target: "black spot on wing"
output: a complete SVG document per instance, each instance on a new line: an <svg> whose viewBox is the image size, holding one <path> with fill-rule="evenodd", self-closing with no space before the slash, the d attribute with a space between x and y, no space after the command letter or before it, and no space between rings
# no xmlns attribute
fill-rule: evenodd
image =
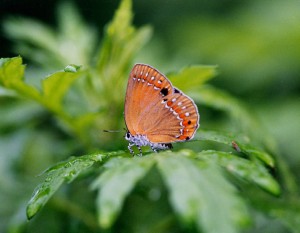
<svg viewBox="0 0 300 233"><path fill-rule="evenodd" d="M163 96L169 95L168 94L169 92L167 88L162 88L160 92Z"/></svg>
<svg viewBox="0 0 300 233"><path fill-rule="evenodd" d="M176 88L174 88L174 93L180 93L180 91Z"/></svg>

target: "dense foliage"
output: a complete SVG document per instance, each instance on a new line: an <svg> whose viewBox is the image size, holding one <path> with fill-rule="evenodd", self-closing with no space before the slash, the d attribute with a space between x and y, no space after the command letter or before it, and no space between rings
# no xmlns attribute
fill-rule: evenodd
<svg viewBox="0 0 300 233"><path fill-rule="evenodd" d="M152 27L148 26L137 28L132 25L132 4L130 0L122 0L112 20L106 27L100 44L95 30L85 24L74 6L64 3L59 6L59 27L57 31L39 22L28 19L9 19L3 24L6 34L17 41L14 49L22 56L0 59L0 159L1 217L1 230L12 232L49 232L98 232L109 229L113 232L220 232L300 232L300 208L297 170L281 155L288 153L284 146L279 147L273 137L258 118L255 112L266 122L271 108L268 102L256 106L244 103L248 100L247 94L262 88L272 88L256 79L265 63L254 60L252 66L247 66L245 57L227 67L232 78L230 85L226 84L222 88L216 76L231 55L244 49L237 46L235 40L244 40L236 37L245 33L236 28L230 34L225 30L234 22L216 22L212 20L210 24L224 24L218 32L221 38L226 34L229 46L237 51L224 52L222 46L210 50L205 45L214 32L210 31L211 25L198 24L202 34L206 34L199 44L194 42L199 35L190 21L183 21L182 32L173 31L176 35L169 45L193 54L197 61L197 49L220 65L188 65L183 60L180 67L167 75L174 85L192 97L198 106L201 117L200 128L192 141L175 145L173 150L153 154L149 148L144 148L144 157L132 157L127 150L124 133L103 133L105 129L124 129L123 111L124 95L128 75L134 61L142 62L148 59L140 54L151 54L153 43L144 47L152 37ZM23 57L32 62L37 66L24 66ZM242 98L235 98L225 88L234 90ZM298 104L294 100L289 102L291 109ZM190 51L189 43L197 45ZM299 55L292 52L285 57ZM262 66L254 68L255 62ZM251 71L251 77L244 74ZM41 176L35 176L45 169ZM181 45L183 39L188 42ZM299 157L293 159L299 163Z"/></svg>

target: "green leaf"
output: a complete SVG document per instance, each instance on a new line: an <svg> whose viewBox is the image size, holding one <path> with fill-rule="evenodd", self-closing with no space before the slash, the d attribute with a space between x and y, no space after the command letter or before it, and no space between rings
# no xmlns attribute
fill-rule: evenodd
<svg viewBox="0 0 300 233"><path fill-rule="evenodd" d="M22 58L20 57L13 57L15 58L10 58L0 59L0 84L5 87L16 91L20 94L31 98L36 100L40 100L40 94L37 89L31 86L24 83L24 71L25 67L22 63Z"/></svg>
<svg viewBox="0 0 300 233"><path fill-rule="evenodd" d="M239 228L249 221L245 205L237 194L233 186L224 179L222 174L218 168L209 163L199 163L183 156L179 153L161 153L154 158L157 160L159 170L162 175L169 190L171 203L177 214L187 223L196 223L199 231L202 230L207 233L213 233L217 232L230 233L238 232Z"/></svg>
<svg viewBox="0 0 300 233"><path fill-rule="evenodd" d="M279 200L277 199L264 198L263 200L262 198L263 204L261 201L259 206L256 205L258 209L265 209L265 210L269 215L278 219L292 231L290 232L299 232L300 226L300 204L298 200L296 199L289 199L287 198Z"/></svg>
<svg viewBox="0 0 300 233"><path fill-rule="evenodd" d="M179 89L185 92L198 87L199 87L212 78L217 75L216 66L195 65L187 67L186 67L177 73L171 73L167 75L170 80L171 80L173 85L179 87L181 88ZM189 82L186 81L189 80Z"/></svg>
<svg viewBox="0 0 300 233"><path fill-rule="evenodd" d="M65 1L59 4L58 8L59 36L57 39L59 44L61 45L57 52L59 56L63 57L65 62L68 63L72 62L86 66L90 65L91 58L94 54L95 49L97 40L97 31L84 21L77 7L75 7L74 3ZM66 52L65 48L70 48Z"/></svg>
<svg viewBox="0 0 300 233"><path fill-rule="evenodd" d="M63 98L75 79L82 75L82 72L68 72L60 71L48 76L42 83L42 87L43 95L35 88L29 85L24 82L24 65L22 65L22 58L16 57L17 58L5 59L1 59L0 74L0 84L7 88L17 91L17 93L34 100L38 102L50 110L60 114L62 114L58 112L61 111L62 105L62 98ZM72 65L75 69L79 69L79 66Z"/></svg>
<svg viewBox="0 0 300 233"><path fill-rule="evenodd" d="M232 119L233 123L232 127L236 129L237 132L243 133L248 135L252 138L264 145L267 149L273 152L277 152L276 144L273 139L261 125L251 110L249 109L240 101L224 91L218 89L211 86L206 86L194 91L190 92L189 95L193 98L195 102L199 104L203 104L216 109L227 112Z"/></svg>
<svg viewBox="0 0 300 233"><path fill-rule="evenodd" d="M91 125L95 128L105 124L105 128L119 128L123 127L120 120L123 111L124 99L119 96L126 93L124 93L129 71L136 54L149 39L152 31L151 27L147 26L139 28L135 28L132 23L133 14L132 11L132 4L131 0L123 0L116 11L112 20L105 28L104 37L96 55L96 65L90 70L89 74L85 80L85 88L84 92L85 98L88 102L87 106L93 111L97 111L98 115L97 124ZM98 138L92 138L91 142L95 142L97 145ZM102 140L108 141L106 136L104 137L100 136ZM106 114L109 110L110 114ZM115 108L111 109L112 105Z"/></svg>
<svg viewBox="0 0 300 233"><path fill-rule="evenodd" d="M245 180L251 183L256 184L260 187L266 190L275 195L280 195L280 187L276 180L270 175L268 171L258 160L252 161L233 155L234 154L219 151L215 151L209 150L211 151L205 151L199 152L196 156L197 158L205 160L211 162L216 163L223 167L229 172L236 176Z"/></svg>
<svg viewBox="0 0 300 233"><path fill-rule="evenodd" d="M76 119L71 117L70 115L62 105L63 101L62 102L63 98L76 78L80 77L84 72L74 72L73 73L74 69L78 70L80 66L73 65L69 65L68 69L73 68L72 72L68 72L60 71L48 76L42 83L42 93L34 87L29 85L24 82L24 65L22 65L22 59L19 57L8 59L0 59L0 84L9 89L16 91L17 94L21 95L37 102L51 112L55 114L64 122L65 129L75 134L82 139L83 144L88 140L84 140L85 135L83 135L84 129L80 126L84 126L82 119L88 119L88 117L80 117L77 122Z"/></svg>
<svg viewBox="0 0 300 233"><path fill-rule="evenodd" d="M112 159L107 163L105 164L106 170L92 185L93 189L99 189L97 200L97 205L99 224L104 228L108 228L112 226L121 210L125 199L135 186L138 181L145 176L152 166L154 162L153 157L146 156L148 157L121 158Z"/></svg>
<svg viewBox="0 0 300 233"><path fill-rule="evenodd" d="M144 44L149 37L151 32L149 27L143 27L142 29L136 30L132 25L132 20L133 14L131 8L132 8L132 4L131 0L122 0L119 7L115 13L114 17L112 21L108 26L106 32L103 45L99 54L98 63L98 69L101 70L105 69L105 66L107 63L111 63L115 65L121 62L122 63L127 62L122 59L121 60L120 56L124 58L132 55L135 51L139 50L140 46ZM138 41L137 38L141 38Z"/></svg>
<svg viewBox="0 0 300 233"><path fill-rule="evenodd" d="M0 80L3 86L10 88L8 87L10 87L16 82L23 80L25 67L26 66L22 65L22 58L20 57L16 57L14 58L1 58L0 61Z"/></svg>
<svg viewBox="0 0 300 233"><path fill-rule="evenodd" d="M42 85L44 102L53 109L61 109L62 107L62 99L73 83L75 79L81 76L83 72L73 72L60 71L50 75L45 79L43 80ZM76 67L79 67L74 65L71 67L75 68L75 71L76 71ZM67 69L70 69L70 65L69 68Z"/></svg>
<svg viewBox="0 0 300 233"><path fill-rule="evenodd" d="M62 47L57 44L59 44L56 39L56 35L55 31L48 26L40 22L31 19L23 18L9 18L3 23L5 34L17 42L14 46L15 52L25 57L30 59L39 64L46 67L58 67L62 63L60 55L56 54L57 48Z"/></svg>
<svg viewBox="0 0 300 233"><path fill-rule="evenodd" d="M59 30L58 32L46 25L35 20L23 18L10 18L4 21L4 30L8 37L12 38L16 43L14 50L19 54L47 68L57 68L69 63L75 63L84 65L88 65L95 50L96 34L95 30L83 21L73 4L64 2L59 4L58 9L58 22Z"/></svg>
<svg viewBox="0 0 300 233"><path fill-rule="evenodd" d="M245 196L244 198L248 200L252 207L254 209L268 216L264 216L267 218L271 217L273 219L272 223L280 222L287 227L291 231L283 230L283 232L293 232L298 233L300 228L300 204L298 196L287 195L287 192L283 193L280 197L273 197L264 192L260 192L256 189L252 187L248 186L246 192L243 192ZM275 228L270 228L273 229Z"/></svg>
<svg viewBox="0 0 300 233"><path fill-rule="evenodd" d="M149 40L152 31L150 27L146 26L136 30L132 25L132 19L133 15L132 10L132 4L131 0L123 0L115 14L113 20L107 27L103 41L103 43L98 55L97 62L97 70L104 81L105 80L110 79L109 84L114 84L114 89L119 90L124 86L125 79L127 75L128 69L135 55L145 43ZM119 93L111 93L116 95L112 99L119 98ZM120 76L124 79L120 81ZM99 79L93 81L99 82ZM99 84L95 85L100 88ZM104 88L108 88L105 85Z"/></svg>
<svg viewBox="0 0 300 233"><path fill-rule="evenodd" d="M300 214L299 216L300 208L299 203L292 203L291 204L287 206L285 202L284 205L280 207L282 208L277 208L275 207L272 212L271 210L271 215L279 219L287 226L291 229L291 232L299 232L300 226ZM276 205L276 203L274 203L274 205L272 207Z"/></svg>
<svg viewBox="0 0 300 233"><path fill-rule="evenodd" d="M231 146L239 152L241 152L250 157L255 157L261 160L269 166L274 167L274 161L273 157L269 154L261 150L256 148L250 144L250 140L248 137L244 136L235 136L234 134L230 134L223 132L210 131L201 129L200 132L195 135L194 139L196 140L207 141L211 141L221 143L226 145Z"/></svg>
<svg viewBox="0 0 300 233"><path fill-rule="evenodd" d="M64 182L68 182L69 183L73 181L79 175L91 167L95 162L100 162L109 157L115 156L125 153L123 152L115 152L113 153L108 153L85 155L80 157L72 158L65 162L60 163L52 167L45 171L46 177L43 183L40 184L35 190L27 206L27 218L30 219L36 215L38 211L42 208Z"/></svg>
<svg viewBox="0 0 300 233"><path fill-rule="evenodd" d="M11 38L14 39L18 39L20 44L20 41L27 42L50 51L54 49L55 50L57 46L55 39L55 32L51 29L43 24L37 21L29 19L23 18L10 18L5 21L3 25L5 33Z"/></svg>
<svg viewBox="0 0 300 233"><path fill-rule="evenodd" d="M21 130L24 125L28 125L33 119L34 121L36 116L40 116L44 111L41 107L32 102L24 101L17 101L19 102L15 102L6 104L1 104L0 113L1 118L0 123L0 131L8 127L12 128L19 129Z"/></svg>

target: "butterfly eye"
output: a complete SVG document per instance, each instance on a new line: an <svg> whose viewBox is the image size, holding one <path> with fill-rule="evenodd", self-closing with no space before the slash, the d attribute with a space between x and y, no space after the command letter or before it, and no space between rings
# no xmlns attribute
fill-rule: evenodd
<svg viewBox="0 0 300 233"><path fill-rule="evenodd" d="M129 132L127 132L125 138L127 139L131 138L129 137L131 136Z"/></svg>

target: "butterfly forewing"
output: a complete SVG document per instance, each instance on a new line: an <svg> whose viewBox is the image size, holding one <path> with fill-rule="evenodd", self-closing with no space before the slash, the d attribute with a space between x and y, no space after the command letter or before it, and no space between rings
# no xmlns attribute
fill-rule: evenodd
<svg viewBox="0 0 300 233"><path fill-rule="evenodd" d="M136 64L130 74L126 93L125 108L125 119L126 125L129 131L133 136L138 135L144 135L153 143L168 143L187 140L191 139L194 135L198 127L199 117L197 108L193 101L193 100L177 89L173 87L170 81L165 76L155 69L150 66L141 64Z"/></svg>
<svg viewBox="0 0 300 233"><path fill-rule="evenodd" d="M166 79L155 69L146 65L138 64L135 65L130 74L126 93L125 106L125 122L127 127L131 134L140 134L144 130L141 126L142 117L152 108L160 98L159 86L154 84L159 80L163 80L165 82L160 84L160 86L163 84L168 92L172 91L171 83Z"/></svg>

